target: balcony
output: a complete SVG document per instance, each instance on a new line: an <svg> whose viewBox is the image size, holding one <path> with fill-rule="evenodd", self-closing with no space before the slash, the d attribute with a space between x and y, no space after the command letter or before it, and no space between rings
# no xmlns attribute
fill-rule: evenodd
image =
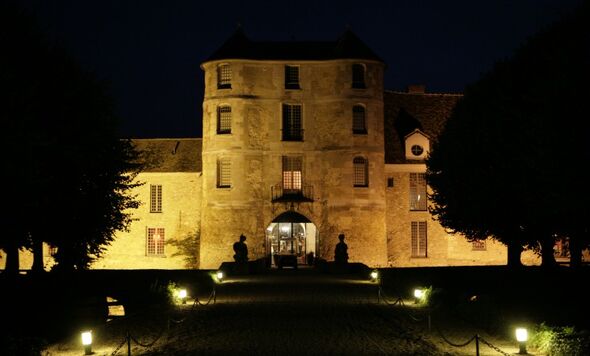
<svg viewBox="0 0 590 356"><path fill-rule="evenodd" d="M278 184L271 187L271 197L273 203L280 202L313 202L313 185L302 185L301 189L284 188L283 184Z"/></svg>

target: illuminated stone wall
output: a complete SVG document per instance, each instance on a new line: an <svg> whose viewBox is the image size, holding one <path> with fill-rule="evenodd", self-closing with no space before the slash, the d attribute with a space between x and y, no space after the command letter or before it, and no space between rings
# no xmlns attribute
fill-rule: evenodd
<svg viewBox="0 0 590 356"><path fill-rule="evenodd" d="M128 232L119 232L113 242L107 249L104 255L92 265L92 269L181 269L195 267L188 265L185 261L186 253L198 254L197 244L187 244L187 249L175 247L173 241L192 239L198 239L197 234L199 230L200 218L201 190L201 172L146 172L139 174L136 180L145 184L134 189L131 194L136 194L142 205L133 212L133 219ZM154 256L147 256L147 228L165 228L165 238L164 255ZM150 188L152 184L162 186L162 213L150 213Z"/></svg>
<svg viewBox="0 0 590 356"><path fill-rule="evenodd" d="M313 185L314 203L294 204L293 209L309 218L319 229L320 257L331 260L338 233L346 233L351 261L359 261L374 265L385 265L386 259L384 220L385 213L383 177L383 102L382 63L362 60L367 69L367 89L351 89L352 64L359 61L343 60L294 62L233 60L208 62L202 65L205 72L205 99L203 105L203 191L201 251L202 268L217 268L222 261L232 261L232 245L241 233L246 234L251 260L265 256L265 229L276 216L290 208L286 204L271 203L271 187L282 182L282 155L303 156L303 183ZM281 137L283 104L302 104L302 122L304 137L303 142L284 142ZM353 157L360 155L369 160L369 188L353 188ZM366 105L368 135L352 135L352 107L356 104ZM231 188L216 188L217 160L223 157L231 160ZM232 134L217 134L217 108L222 105L232 106ZM300 90L284 90L285 64L300 66ZM232 89L217 89L217 65L222 63L230 64L232 71Z"/></svg>

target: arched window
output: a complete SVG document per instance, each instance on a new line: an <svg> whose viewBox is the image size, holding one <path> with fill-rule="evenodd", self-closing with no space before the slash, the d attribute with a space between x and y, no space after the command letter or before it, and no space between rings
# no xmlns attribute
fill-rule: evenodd
<svg viewBox="0 0 590 356"><path fill-rule="evenodd" d="M217 134L227 134L231 133L231 106L220 106L217 110Z"/></svg>
<svg viewBox="0 0 590 356"><path fill-rule="evenodd" d="M353 134L367 134L366 123L366 111L364 106L360 105L354 105L352 111L353 115L353 120L352 124L353 128Z"/></svg>
<svg viewBox="0 0 590 356"><path fill-rule="evenodd" d="M352 65L352 88L360 89L364 89L366 88L365 77L365 68L364 64L356 63Z"/></svg>
<svg viewBox="0 0 590 356"><path fill-rule="evenodd" d="M363 157L358 156L353 159L353 171L354 169L353 183L354 187L368 187L368 160Z"/></svg>
<svg viewBox="0 0 590 356"><path fill-rule="evenodd" d="M218 78L217 85L218 89L231 89L231 81L232 73L231 68L229 64L222 64L218 66L217 71L217 80Z"/></svg>

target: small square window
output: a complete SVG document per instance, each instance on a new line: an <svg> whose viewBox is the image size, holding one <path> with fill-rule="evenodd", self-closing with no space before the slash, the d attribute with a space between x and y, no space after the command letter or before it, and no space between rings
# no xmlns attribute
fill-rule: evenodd
<svg viewBox="0 0 590 356"><path fill-rule="evenodd" d="M286 65L285 68L285 89L300 89L299 76L299 67L297 66L292 66Z"/></svg>
<svg viewBox="0 0 590 356"><path fill-rule="evenodd" d="M387 180L387 187L390 188L394 187L394 178L392 177L388 177Z"/></svg>

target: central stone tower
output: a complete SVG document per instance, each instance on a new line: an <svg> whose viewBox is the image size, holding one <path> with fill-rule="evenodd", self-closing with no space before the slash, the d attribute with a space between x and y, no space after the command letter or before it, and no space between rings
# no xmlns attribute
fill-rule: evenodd
<svg viewBox="0 0 590 356"><path fill-rule="evenodd" d="M247 237L250 260L265 258L269 264L274 264L281 255L294 255L301 264L309 254L332 261L339 233L345 233L350 260L375 266L387 264L387 248L385 225L385 208L383 122L383 80L384 62L350 31L346 31L336 42L260 42L249 40L239 28L218 50L201 65L205 73L205 95L203 105L203 168L200 267L215 269L223 262L233 260L232 244L243 234Z"/></svg>

